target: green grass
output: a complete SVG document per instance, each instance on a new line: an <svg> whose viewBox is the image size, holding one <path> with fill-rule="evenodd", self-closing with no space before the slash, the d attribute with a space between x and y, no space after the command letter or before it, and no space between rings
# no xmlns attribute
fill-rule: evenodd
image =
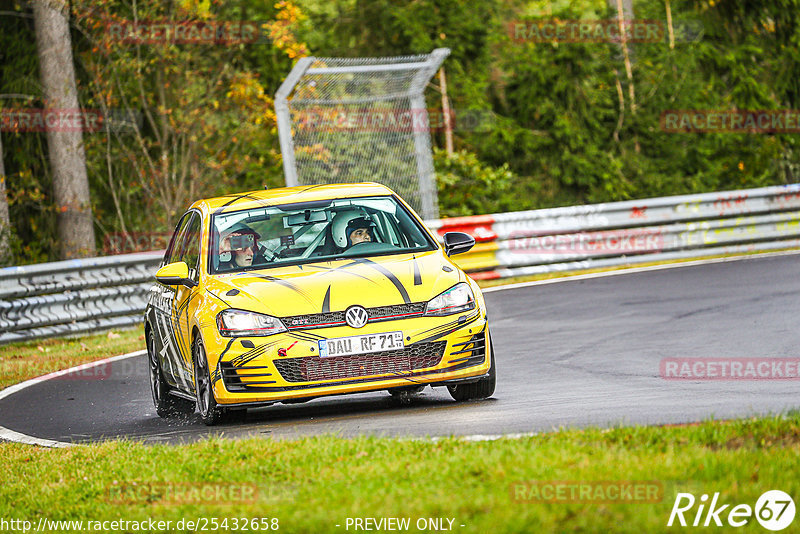
<svg viewBox="0 0 800 534"><path fill-rule="evenodd" d="M199 531L176 527L177 521L201 518L238 518L278 518L281 532L356 532L345 528L347 518L411 518L411 533L418 518L454 518L453 531L466 533L547 532L656 532L684 530L665 526L677 492L720 494L720 504L754 504L763 492L777 488L791 494L800 505L800 481L796 476L800 458L800 413L785 416L676 426L555 431L526 438L474 443L458 439L418 440L361 437L353 440L324 436L293 441L258 439L236 441L214 438L183 446L148 446L126 440L64 449L47 449L12 443L0 443L0 519L49 520L172 520L170 531ZM0 387L73 365L144 348L143 334L139 328L111 334L0 346ZM602 482L655 481L662 489L660 502L591 502L520 500L513 498L520 483L578 481L597 487ZM222 489L222 498L210 499L191 491ZM765 532L754 519L741 532ZM797 531L798 518L786 532ZM685 516L692 520L697 505ZM191 503L181 498L193 494ZM712 531L731 530L708 527Z"/></svg>
<svg viewBox="0 0 800 534"><path fill-rule="evenodd" d="M260 439L237 441L215 438L184 446L147 446L127 441L52 450L17 444L0 444L0 517L36 521L40 518L97 520L158 518L175 522L186 517L277 517L282 532L344 532L347 517L455 518L455 531L468 533L504 532L663 532L677 491L720 493L720 503L754 504L763 491L779 489L798 497L800 482L796 476L800 449L800 415L782 417L707 423L683 427L643 427L560 431L523 438L481 442L447 439L433 441L374 438L343 439L329 436L291 441ZM635 481L659 482L664 489L661 503L608 503L520 501L513 498L514 483L529 481ZM239 498L183 504L173 502L168 490L204 482L231 483L256 492L254 501L242 503ZM134 483L145 490L135 495L129 492ZM743 532L762 528L757 523Z"/></svg>
<svg viewBox="0 0 800 534"><path fill-rule="evenodd" d="M0 346L0 389L25 380L84 363L139 350L145 349L144 336L142 326L130 329L104 332L100 334L70 338L57 338L18 343Z"/></svg>

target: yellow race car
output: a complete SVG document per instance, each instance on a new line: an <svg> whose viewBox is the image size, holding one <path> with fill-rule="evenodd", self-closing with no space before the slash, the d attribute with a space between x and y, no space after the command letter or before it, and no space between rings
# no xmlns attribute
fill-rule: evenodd
<svg viewBox="0 0 800 534"><path fill-rule="evenodd" d="M495 390L495 367L483 296L477 285L448 256L469 250L476 243L470 235L458 232L445 233L442 246L413 210L391 190L379 184L364 183L284 188L244 193L198 201L182 216L173 235L151 291L144 319L153 399L160 417L193 413L196 406L206 424L215 424L231 411L281 402L301 402L323 396L381 390L406 396L428 386L446 386L456 401L490 397Z"/></svg>

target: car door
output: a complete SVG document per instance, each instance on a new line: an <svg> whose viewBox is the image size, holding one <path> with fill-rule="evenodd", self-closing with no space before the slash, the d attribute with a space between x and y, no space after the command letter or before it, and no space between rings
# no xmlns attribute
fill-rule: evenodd
<svg viewBox="0 0 800 534"><path fill-rule="evenodd" d="M180 333L178 324L175 320L175 299L178 292L175 287L157 282L155 289L157 295L154 301L154 318L155 322L153 326L158 346L158 353L162 371L170 384L188 390L183 368L179 345ZM179 221L174 232L163 261L162 266L180 261L190 223L195 212L186 212Z"/></svg>
<svg viewBox="0 0 800 534"><path fill-rule="evenodd" d="M177 368L182 387L189 391L193 391L193 380L192 339L190 313L196 307L190 305L198 296L200 290L199 286L189 287L181 285L171 287L176 292L172 301L172 320L175 325L178 359ZM202 216L197 212L192 210L190 219L184 232L180 254L178 261L182 261L186 263L189 269L189 278L199 283L199 268Z"/></svg>

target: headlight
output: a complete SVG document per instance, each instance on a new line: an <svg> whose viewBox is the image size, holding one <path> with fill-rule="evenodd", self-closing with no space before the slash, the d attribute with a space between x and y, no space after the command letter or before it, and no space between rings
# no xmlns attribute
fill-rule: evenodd
<svg viewBox="0 0 800 534"><path fill-rule="evenodd" d="M471 289L468 284L462 282L445 291L428 302L426 309L426 315L439 316L449 315L473 309L475 308L475 300Z"/></svg>
<svg viewBox="0 0 800 534"><path fill-rule="evenodd" d="M267 336L286 331L286 329L282 322L278 318L263 314L242 310L232 309L228 309L221 312L217 315L217 323L220 334L225 337L246 336Z"/></svg>

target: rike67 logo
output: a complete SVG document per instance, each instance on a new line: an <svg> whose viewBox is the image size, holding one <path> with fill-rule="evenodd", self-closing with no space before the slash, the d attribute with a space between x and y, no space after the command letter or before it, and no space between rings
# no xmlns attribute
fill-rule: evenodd
<svg viewBox="0 0 800 534"><path fill-rule="evenodd" d="M754 508L747 504L739 504L732 507L728 504L718 505L719 493L714 493L709 504L707 494L700 495L699 502L692 493L678 493L666 526L672 527L677 518L677 523L684 527L688 525L687 517L693 527L723 526L726 521L728 526L737 527L745 526L754 516L761 526L772 531L780 531L789 526L794 520L796 509L792 498L785 492L778 490L771 490L762 494L757 501ZM698 508L694 511L695 504Z"/></svg>

